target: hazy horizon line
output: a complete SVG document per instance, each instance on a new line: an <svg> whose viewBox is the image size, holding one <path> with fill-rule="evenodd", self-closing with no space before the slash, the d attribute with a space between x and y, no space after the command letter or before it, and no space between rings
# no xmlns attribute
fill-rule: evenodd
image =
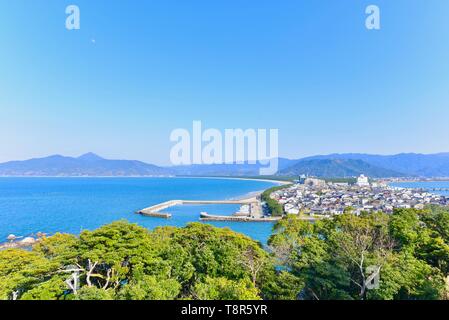
<svg viewBox="0 0 449 320"><path fill-rule="evenodd" d="M95 152L90 151L79 155L65 155L57 153L44 156L35 156L26 158L18 159L13 159L4 161L0 161L0 165L1 164L12 162L18 162L53 157L57 156L67 158L77 159L82 157L88 155L96 156L104 160L129 161L137 161L152 165L155 165L161 167L177 167L181 166L202 165L208 165L204 164L193 163L185 165L175 165L168 163L160 163L144 160L135 159L129 158L124 158L108 157L102 156ZM358 152L338 152L318 154L312 154L304 156L292 157L288 157L280 156L276 158L280 159L291 160L291 161L305 159L313 157L327 156L338 155L363 155L386 156L411 155L440 155L449 154L449 151L434 152L430 153L420 152L416 152L410 151L412 152L386 153L380 153ZM244 164L248 164L249 161L254 162L266 161L270 159L259 159L257 160L245 160ZM238 163L228 163L224 162L217 164L211 164L214 165L223 165L240 164Z"/></svg>

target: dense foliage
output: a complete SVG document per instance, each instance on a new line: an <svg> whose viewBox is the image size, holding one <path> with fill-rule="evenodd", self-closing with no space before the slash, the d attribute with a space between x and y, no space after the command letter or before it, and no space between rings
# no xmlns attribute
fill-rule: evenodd
<svg viewBox="0 0 449 320"><path fill-rule="evenodd" d="M307 299L447 299L449 290L449 212L442 208L435 207L421 211L410 209L397 210L392 216L381 213L364 214L359 217L349 213L330 219L322 220L312 224L290 216L277 224L275 233L270 239L269 244L285 270L301 284L297 290L298 298ZM370 289L371 279L378 279L376 287Z"/></svg>
<svg viewBox="0 0 449 320"><path fill-rule="evenodd" d="M284 215L284 211L283 207L279 202L272 198L271 199L271 194L276 191L284 189L288 187L290 185L281 185L283 186L279 186L273 187L264 191L261 195L261 200L265 202L269 211L271 215L276 216L280 216Z"/></svg>
<svg viewBox="0 0 449 320"><path fill-rule="evenodd" d="M427 210L397 210L392 216L380 213L357 216L348 213L335 218L310 223L293 216L286 217L276 225L267 250L263 249L260 244L241 234L199 223L193 223L184 228L160 227L152 231L124 221L116 222L93 231L85 231L78 237L65 234L57 234L42 240L30 250L12 249L0 251L0 299L68 299L77 300L116 299L129 300L158 299L447 299L449 280L449 214L447 210L435 207ZM378 275L378 288L369 288L370 280Z"/></svg>
<svg viewBox="0 0 449 320"><path fill-rule="evenodd" d="M60 234L44 239L30 251L19 249L0 251L0 299L130 299L261 299L260 289L273 267L273 263L268 254L258 243L245 236L233 232L228 229L221 229L195 222L184 228L162 227L151 232L144 228L120 220L91 232L86 230L78 238L72 235Z"/></svg>

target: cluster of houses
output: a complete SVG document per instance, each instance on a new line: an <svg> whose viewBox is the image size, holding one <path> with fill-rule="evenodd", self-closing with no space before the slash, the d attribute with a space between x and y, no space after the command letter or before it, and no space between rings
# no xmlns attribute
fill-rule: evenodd
<svg viewBox="0 0 449 320"><path fill-rule="evenodd" d="M427 205L433 204L438 205L449 205L449 198L420 189L410 189L390 187L387 184L378 182L370 183L368 178L361 175L354 184L344 183L335 183L327 182L323 180L310 178L302 179L297 183L287 188L274 192L271 196L284 206L285 212L289 214L296 214L303 213L313 215L329 216L343 214L346 208L351 208L353 213L358 214L364 211L371 212L381 211L386 213L390 213L396 208L411 208L422 209Z"/></svg>

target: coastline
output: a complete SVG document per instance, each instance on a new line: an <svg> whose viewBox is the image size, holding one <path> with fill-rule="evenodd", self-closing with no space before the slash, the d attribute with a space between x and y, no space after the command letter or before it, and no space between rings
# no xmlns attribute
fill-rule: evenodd
<svg viewBox="0 0 449 320"><path fill-rule="evenodd" d="M263 178L259 179L255 178L237 177L219 177L197 176L192 177L188 176L177 176L171 178L199 179L206 179L229 180L234 180L251 181L255 181L266 182L275 184L280 185L289 185L293 183L289 181L278 180ZM242 195L223 199L224 200L250 201L260 196L262 193L270 188L266 189L260 190L250 192Z"/></svg>
<svg viewBox="0 0 449 320"><path fill-rule="evenodd" d="M267 182L285 185L292 184L292 182L283 180L279 180L263 178L260 179L256 178L232 176L227 177L207 176L174 176L169 178L175 178L196 179L208 179L229 180L239 180Z"/></svg>
<svg viewBox="0 0 449 320"><path fill-rule="evenodd" d="M404 178L384 179L378 179L381 180L386 181L386 183L404 183L423 182L449 182L449 177L435 177L433 178Z"/></svg>
<svg viewBox="0 0 449 320"><path fill-rule="evenodd" d="M272 187L266 189L254 191L238 196L228 198L221 200L198 200L194 201L188 200L171 200L164 202L136 211L136 213L146 216L159 218L161 217L170 219L171 215L162 213L161 211L169 207L195 203L202 204L210 203L223 204L230 202L235 202L241 204L248 204L252 205L257 203L256 207L259 208L257 212L257 217L248 215L247 217L237 216L207 215L203 212L200 220L205 221L233 221L256 222L270 222L279 220L279 218L271 218L263 217L261 206L261 196L266 190L270 190ZM293 184L291 182L278 180L263 179L239 177L175 177L177 178L192 179L190 178L201 179L234 180L247 181L266 182L274 184L276 186Z"/></svg>
<svg viewBox="0 0 449 320"><path fill-rule="evenodd" d="M67 179L68 183L79 181L84 178L87 182L90 178L93 181L104 179L117 178L117 182L121 179L134 179L138 178L151 180L164 179L170 184L168 181L180 179L198 179L223 181L227 180L252 181L264 183L269 183L269 186L255 185L253 191L248 192L244 191L240 194L235 194L231 196L226 195L224 192L218 191L213 193L218 201L222 200L224 201L231 200L244 202L250 201L254 201L265 189L275 185L288 184L288 182L268 179L259 179L240 177L187 177L167 176L163 177L149 176L130 177L116 176L112 177L96 176L97 177L89 176L78 176L66 177L60 176L54 177L32 176L8 177L1 176L0 178L30 178L30 182L35 179L58 178L57 180L66 178L76 178L72 180ZM63 227L56 230L48 229L43 225L27 232L23 232L20 230L13 229L9 230L9 233L19 234L21 236L33 236L38 231L44 231L49 234L53 234L57 232L69 232L75 234L79 233L72 230L67 230ZM145 226L149 225L149 228L153 228L156 225L166 225L166 222L158 222L145 222L141 225ZM127 214L122 214L115 219L126 219L132 222L143 222L141 221L135 221L135 219ZM189 198L193 198L191 192L186 196ZM135 209L134 208L128 213L133 213ZM163 189L157 192L163 194ZM1 239L0 243L4 244L3 239ZM174 225L179 223L177 220ZM206 188L206 194L209 194ZM25 179L23 183L27 183ZM221 183L214 183L219 185Z"/></svg>
<svg viewBox="0 0 449 320"><path fill-rule="evenodd" d="M41 178L57 178L64 179L62 178L79 179L85 178L92 179L109 179L113 178L122 179L130 178L153 179L205 179L228 180L255 181L272 183L279 185L287 185L292 184L292 182L283 180L279 180L263 178L260 179L256 178L238 177L234 177L200 176L0 176L0 178L34 178L32 179ZM254 191L237 196L229 198L225 198L222 200L248 200L261 195L266 189Z"/></svg>
<svg viewBox="0 0 449 320"><path fill-rule="evenodd" d="M229 198L228 200L232 200L243 201L253 199L251 198L256 198L262 194L265 190L258 190L260 191L255 191L247 193L243 195Z"/></svg>
<svg viewBox="0 0 449 320"><path fill-rule="evenodd" d="M9 176L0 176L0 178L72 178L76 179L83 178L92 178L96 179L107 178L116 178L120 179L133 178L140 178L144 179L153 178L176 179L181 179L179 178L188 179L210 179L231 180L244 180L255 181L270 182L282 184L290 184L293 182L282 180L270 179L266 178L256 179L258 178L235 177L231 176L227 177L207 176L130 176L70 176L22 176L24 175L18 176L13 176L7 175Z"/></svg>

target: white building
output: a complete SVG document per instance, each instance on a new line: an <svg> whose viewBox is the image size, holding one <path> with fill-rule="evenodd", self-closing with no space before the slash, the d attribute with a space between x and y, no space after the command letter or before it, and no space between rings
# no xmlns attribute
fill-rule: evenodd
<svg viewBox="0 0 449 320"><path fill-rule="evenodd" d="M364 174L360 175L357 179L357 186L362 187L368 187L370 186L369 181L367 176L363 175Z"/></svg>

